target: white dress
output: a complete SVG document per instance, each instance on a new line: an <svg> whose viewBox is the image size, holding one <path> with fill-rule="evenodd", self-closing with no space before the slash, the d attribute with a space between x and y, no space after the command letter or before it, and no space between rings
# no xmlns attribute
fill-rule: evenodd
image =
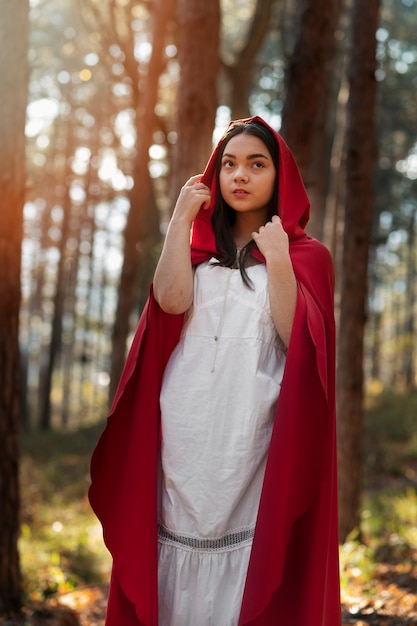
<svg viewBox="0 0 417 626"><path fill-rule="evenodd" d="M162 434L159 504L159 626L236 626L238 621L276 405L285 362L285 354L272 320L269 305L266 269L262 263L246 269L256 289L245 288L239 270L220 267L214 260L197 266L195 273L193 306L188 315L180 340L165 370L161 394Z"/></svg>

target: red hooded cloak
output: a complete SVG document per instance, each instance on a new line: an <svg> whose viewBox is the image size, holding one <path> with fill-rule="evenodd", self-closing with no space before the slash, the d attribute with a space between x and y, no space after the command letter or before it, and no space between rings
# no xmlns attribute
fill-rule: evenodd
<svg viewBox="0 0 417 626"><path fill-rule="evenodd" d="M309 201L295 160L284 140L258 116L250 119L269 128L277 141L279 150L279 214L290 241L290 254L298 286L297 306L276 413L239 622L239 626L341 626L339 586L335 412L335 335L333 301L334 277L330 254L322 244L306 235L304 229L309 217ZM106 426L92 457L90 502L103 527L104 540L114 559L107 612L106 626L158 626L157 480L160 433L159 393L165 366L181 334L183 315L165 314L154 299L151 287L119 384ZM200 210L193 225L191 248L192 263L197 264L216 255L216 243L211 223L216 187L215 163L218 150L216 146L201 179L212 189L211 210ZM265 262L257 249L253 254Z"/></svg>

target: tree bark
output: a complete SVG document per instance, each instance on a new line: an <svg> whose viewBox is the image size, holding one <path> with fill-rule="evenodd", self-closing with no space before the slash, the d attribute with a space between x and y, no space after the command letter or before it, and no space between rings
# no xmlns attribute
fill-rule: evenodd
<svg viewBox="0 0 417 626"><path fill-rule="evenodd" d="M39 425L41 430L48 431L51 427L51 396L54 372L58 358L62 350L62 328L68 284L68 266L67 245L70 234L70 227L72 206L70 196L70 187L68 182L65 182L65 193L62 204L63 216L59 246L60 255L57 272L53 302L53 315L51 327L51 333L45 367L41 377L40 394L40 407ZM66 137L66 163L68 164L74 152L73 138L71 132L71 123L65 127ZM64 180L70 180L71 172L67 169L64 173Z"/></svg>
<svg viewBox="0 0 417 626"><path fill-rule="evenodd" d="M326 218L328 217L326 211L331 205L325 205L332 179L331 173L332 154L334 139L337 134L337 118L339 93L343 86L343 76L345 72L345 44L346 38L340 36L344 24L340 24L344 0L335 0L333 19L329 26L333 32L339 31L339 37L333 35L329 44L329 53L324 68L321 86L321 92L314 131L314 136L309 168L306 178L306 182L311 203L310 218L308 225L308 234L324 241ZM331 208L335 214L337 209L334 202Z"/></svg>
<svg viewBox="0 0 417 626"><path fill-rule="evenodd" d="M19 614L21 606L21 577L18 550L19 521L18 446L19 402L19 323L21 254L23 209L25 193L25 138L24 133L28 75L27 53L28 49L28 5L26 1L0 0L1 19L0 24L0 81L2 92L0 103L0 288L0 510L0 615L11 617Z"/></svg>
<svg viewBox="0 0 417 626"><path fill-rule="evenodd" d="M230 92L230 106L232 114L232 119L238 119L250 116L249 102L253 65L256 57L264 41L266 35L270 26L273 0L257 0L254 13L248 35L244 46L239 51L236 60L233 64L225 64L226 76L230 83L228 91Z"/></svg>
<svg viewBox="0 0 417 626"><path fill-rule="evenodd" d="M405 311L405 326L404 330L405 336L403 372L404 372L404 388L407 393L411 394L415 388L415 299L416 266L415 233L415 226L416 218L415 213L412 213L409 219L408 229L407 254L406 268L407 274L406 302Z"/></svg>
<svg viewBox="0 0 417 626"><path fill-rule="evenodd" d="M286 95L282 115L282 121L281 132L291 148L297 160L302 176L308 188L308 179L320 103L323 103L323 89L329 88L324 80L326 76L326 69L331 62L335 51L334 40L334 31L340 11L340 0L300 0L296 28L294 49L288 66Z"/></svg>
<svg viewBox="0 0 417 626"><path fill-rule="evenodd" d="M369 246L372 221L374 175L376 155L375 123L377 84L375 79L376 61L376 42L375 35L378 25L380 0L354 0L353 7L351 47L348 74L350 86L347 111L346 160L346 193L344 239L342 266L340 321L339 330L339 353L337 385L338 413L339 487L340 540L344 541L350 532L360 527L360 511L362 484L363 392L363 364Z"/></svg>
<svg viewBox="0 0 417 626"><path fill-rule="evenodd" d="M209 3L205 0L179 0L178 5L178 58L181 70L177 96L176 118L177 140L173 154L173 170L171 190L171 200L173 205L182 186L190 176L202 172L212 148L212 137L218 100L217 95L217 81L220 63L219 58L220 6L219 0L214 0Z"/></svg>

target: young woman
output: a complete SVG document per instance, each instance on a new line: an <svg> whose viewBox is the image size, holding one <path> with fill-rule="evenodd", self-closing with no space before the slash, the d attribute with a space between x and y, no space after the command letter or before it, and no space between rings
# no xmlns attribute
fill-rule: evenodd
<svg viewBox="0 0 417 626"><path fill-rule="evenodd" d="M337 626L341 624L339 594L335 449L333 271L328 251L304 232L310 205L295 160L282 138L258 117L231 123L212 155L203 175L193 176L183 187L174 210L148 302L144 310L118 389L108 423L93 456L90 500L104 527L104 537L114 559L106 625L111 626L248 626Z"/></svg>

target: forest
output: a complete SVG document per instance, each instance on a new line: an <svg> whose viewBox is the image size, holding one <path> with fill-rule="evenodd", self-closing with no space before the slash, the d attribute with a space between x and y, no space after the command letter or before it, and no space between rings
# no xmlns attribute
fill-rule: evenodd
<svg viewBox="0 0 417 626"><path fill-rule="evenodd" d="M337 372L336 392L337 406L341 580L344 624L417 625L417 356L416 352L417 196L417 0L79 0L0 0L0 366L0 624L104 624L105 599L110 566L98 523L88 505L89 459L103 426L146 298L175 200L182 185L192 175L202 171L213 146L231 120L258 114L283 135L296 157L312 205L307 234L322 241L332 253L336 274Z"/></svg>

